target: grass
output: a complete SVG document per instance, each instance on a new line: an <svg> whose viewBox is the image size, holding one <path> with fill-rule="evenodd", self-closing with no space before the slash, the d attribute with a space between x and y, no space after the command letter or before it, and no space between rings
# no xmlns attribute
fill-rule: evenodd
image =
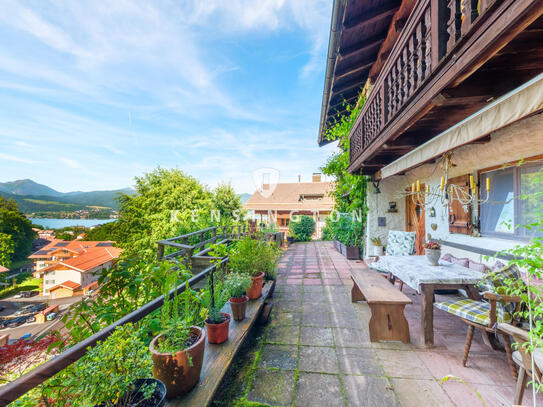
<svg viewBox="0 0 543 407"><path fill-rule="evenodd" d="M54 205L70 207L75 207L76 205L77 204L69 203L64 203L56 201L48 201L44 200L36 199L25 198L24 200L28 202L39 204L43 204Z"/></svg>
<svg viewBox="0 0 543 407"><path fill-rule="evenodd" d="M16 283L15 287L11 286L7 287L6 289L0 290L0 299L2 299L16 294L22 291L30 291L39 290L39 286L42 280L39 278L34 278L31 273L20 273L14 277ZM13 280L8 278L5 282L12 283Z"/></svg>

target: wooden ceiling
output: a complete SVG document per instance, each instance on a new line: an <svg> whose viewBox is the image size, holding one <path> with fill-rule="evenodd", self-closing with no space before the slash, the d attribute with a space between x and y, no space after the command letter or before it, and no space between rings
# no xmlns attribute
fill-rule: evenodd
<svg viewBox="0 0 543 407"><path fill-rule="evenodd" d="M330 41L334 35L338 36L338 45L336 49L329 48L328 58L333 60L332 72L327 72L324 91L319 134L319 146L329 142L322 137L326 127L339 115L345 112L345 106L356 102L361 90L369 77L375 78L380 71L416 0L360 0L347 0L341 13L338 31L335 34L333 26ZM334 11L338 3L343 0L334 0Z"/></svg>

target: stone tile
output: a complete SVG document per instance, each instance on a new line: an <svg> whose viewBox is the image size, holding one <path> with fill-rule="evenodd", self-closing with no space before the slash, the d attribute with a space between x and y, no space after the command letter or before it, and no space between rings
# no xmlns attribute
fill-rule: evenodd
<svg viewBox="0 0 543 407"><path fill-rule="evenodd" d="M273 310L274 312L278 311L285 312L299 312L301 307L299 301L288 301L284 300L281 298L278 302L274 304Z"/></svg>
<svg viewBox="0 0 543 407"><path fill-rule="evenodd" d="M286 370L294 370L296 367L296 363L298 350L298 346L294 345L273 345L265 344L262 349L261 358L259 364L261 368L274 368Z"/></svg>
<svg viewBox="0 0 543 407"><path fill-rule="evenodd" d="M417 354L417 352L409 351L404 351L385 349L376 349L375 352L386 375L390 377L400 377L414 379L432 379L433 375L424 364Z"/></svg>
<svg viewBox="0 0 543 407"><path fill-rule="evenodd" d="M298 369L301 371L328 373L339 373L339 368L338 361L335 349L331 347L300 346L299 352Z"/></svg>
<svg viewBox="0 0 543 407"><path fill-rule="evenodd" d="M303 288L304 294L307 293L320 293L322 296L323 291L323 287L321 286L304 286Z"/></svg>
<svg viewBox="0 0 543 407"><path fill-rule="evenodd" d="M354 309L353 305L350 301L340 302L330 302L330 307L331 311L340 312L349 312L353 310Z"/></svg>
<svg viewBox="0 0 543 407"><path fill-rule="evenodd" d="M301 372L298 381L296 388L295 407L313 407L317 406L336 407L342 407L345 405L340 382L338 375L333 375L313 373L307 373Z"/></svg>
<svg viewBox="0 0 543 407"><path fill-rule="evenodd" d="M330 328L310 327L301 327L301 336L300 343L305 345L326 346L333 346L334 344L332 333L332 331Z"/></svg>
<svg viewBox="0 0 543 407"><path fill-rule="evenodd" d="M314 302L305 302L307 303L302 303L302 313L307 313L305 314L316 312L328 312L330 311L330 307L329 303L325 302L316 303Z"/></svg>
<svg viewBox="0 0 543 407"><path fill-rule="evenodd" d="M302 302L315 302L319 303L324 302L328 302L324 293L320 292L316 292L306 291L304 286L304 291L302 299ZM308 286L311 287L316 287L320 288L322 286Z"/></svg>
<svg viewBox="0 0 543 407"><path fill-rule="evenodd" d="M342 286L343 284L341 279L337 278L323 278L323 280L322 280L324 285L333 286Z"/></svg>
<svg viewBox="0 0 543 407"><path fill-rule="evenodd" d="M386 378L382 377L363 376L343 375L343 383L348 407L355 407L368 406L375 407L400 407L390 384Z"/></svg>
<svg viewBox="0 0 543 407"><path fill-rule="evenodd" d="M287 326L270 326L267 333L266 337L266 341L269 342L284 344L297 344L298 342L299 326Z"/></svg>
<svg viewBox="0 0 543 407"><path fill-rule="evenodd" d="M375 355L375 351L371 349L355 348L336 348L337 352L341 371L348 374L367 375L372 375L383 376L383 371Z"/></svg>
<svg viewBox="0 0 543 407"><path fill-rule="evenodd" d="M264 403L276 406L291 406L294 395L294 381L295 379L294 372L274 371L259 369L255 372L254 379L250 390L247 396L247 400L255 402Z"/></svg>
<svg viewBox="0 0 543 407"><path fill-rule="evenodd" d="M443 389L435 380L417 380L394 378L391 381L393 388L399 400L402 407L456 407Z"/></svg>
<svg viewBox="0 0 543 407"><path fill-rule="evenodd" d="M273 311L270 324L271 326L290 325L299 325L301 321L301 314L298 312L285 312L279 311L277 312Z"/></svg>
<svg viewBox="0 0 543 407"><path fill-rule="evenodd" d="M304 285L321 285L322 283L320 279L303 278L305 279L303 281Z"/></svg>
<svg viewBox="0 0 543 407"><path fill-rule="evenodd" d="M331 325L329 316L327 312L317 312L314 308L311 312L302 314L302 325L306 325L324 327L330 327Z"/></svg>
<svg viewBox="0 0 543 407"><path fill-rule="evenodd" d="M469 358L467 367L463 367L461 363L462 357L461 353L453 354L432 352L428 351L426 352L422 351L417 354L432 374L436 380L440 380L444 377L450 375L462 378L465 381L470 383L489 384L494 384L489 377L480 374L477 369L470 367ZM503 373L508 375L508 371Z"/></svg>
<svg viewBox="0 0 543 407"><path fill-rule="evenodd" d="M365 330L348 328L333 328L334 337L337 346L342 347L368 347L370 342L369 335Z"/></svg>
<svg viewBox="0 0 543 407"><path fill-rule="evenodd" d="M345 328L362 329L362 325L357 315L354 311L346 312L335 312L333 309L330 313L331 326L336 327Z"/></svg>
<svg viewBox="0 0 543 407"><path fill-rule="evenodd" d="M287 278L286 280L286 284L289 285L301 285L303 281L301 278Z"/></svg>

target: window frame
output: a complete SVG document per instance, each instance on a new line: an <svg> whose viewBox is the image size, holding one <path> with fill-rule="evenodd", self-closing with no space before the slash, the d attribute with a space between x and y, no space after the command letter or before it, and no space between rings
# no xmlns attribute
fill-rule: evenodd
<svg viewBox="0 0 543 407"><path fill-rule="evenodd" d="M491 232L483 232L481 220L482 210L481 205L479 202L477 217L480 235L484 237L491 237L509 240L522 241L527 242L533 237L526 234L527 230L521 227L521 205L518 198L521 194L521 187L520 182L521 172L521 168L532 167L543 165L543 155L536 156L507 163L502 165L494 166L478 170L477 174L480 186L478 189L479 199L486 195L481 196L483 190L485 186L482 180L483 175L497 172L501 170L512 169L513 173L514 210L514 233Z"/></svg>

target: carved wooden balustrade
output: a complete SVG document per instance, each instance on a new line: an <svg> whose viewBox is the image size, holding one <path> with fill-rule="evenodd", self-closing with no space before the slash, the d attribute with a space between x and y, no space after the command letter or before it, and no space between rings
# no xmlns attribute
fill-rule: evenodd
<svg viewBox="0 0 543 407"><path fill-rule="evenodd" d="M494 2L490 0L421 0L416 6L388 58L350 134L350 147L351 163L376 140L386 126L398 116L402 109L417 93L438 67L440 62L449 56L466 35ZM495 0L498 4L501 0Z"/></svg>

